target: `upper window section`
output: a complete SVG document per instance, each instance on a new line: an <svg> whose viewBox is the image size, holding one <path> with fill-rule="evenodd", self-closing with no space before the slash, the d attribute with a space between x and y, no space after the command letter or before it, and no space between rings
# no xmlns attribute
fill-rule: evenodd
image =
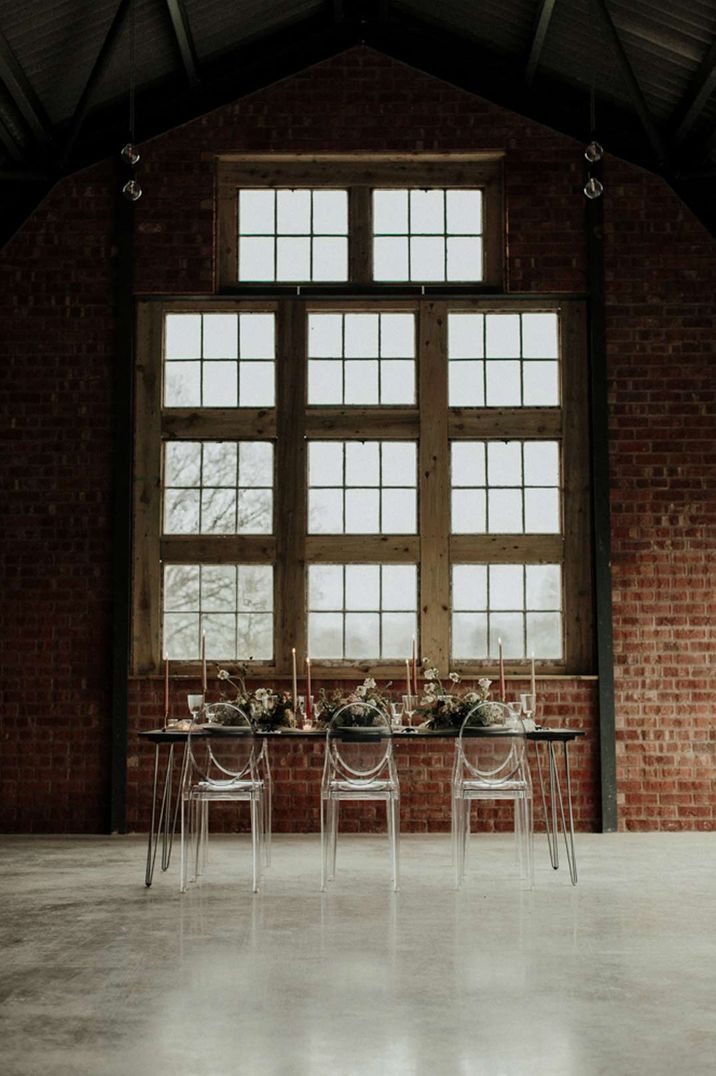
<svg viewBox="0 0 716 1076"><path fill-rule="evenodd" d="M317 313L308 315L308 404L313 405L411 405L415 403L415 316L411 313L368 313L346 314Z"/></svg>
<svg viewBox="0 0 716 1076"><path fill-rule="evenodd" d="M488 313L459 312L448 315L449 407L514 407L559 406L560 398L558 315L554 312Z"/></svg>
<svg viewBox="0 0 716 1076"><path fill-rule="evenodd" d="M484 279L483 256L483 203L481 190L432 188L428 189L381 189L373 191L373 279L379 282L480 282Z"/></svg>
<svg viewBox="0 0 716 1076"><path fill-rule="evenodd" d="M273 407L275 400L275 319L273 314L257 313L239 313L193 314L167 314L165 321L164 407Z"/></svg>
<svg viewBox="0 0 716 1076"><path fill-rule="evenodd" d="M344 282L348 280L348 194L346 190L318 189L241 189L238 194L238 281L243 282L280 282L321 281Z"/></svg>

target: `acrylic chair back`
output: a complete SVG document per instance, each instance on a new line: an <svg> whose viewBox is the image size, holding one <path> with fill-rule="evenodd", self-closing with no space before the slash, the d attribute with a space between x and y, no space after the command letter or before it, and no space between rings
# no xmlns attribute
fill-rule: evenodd
<svg viewBox="0 0 716 1076"><path fill-rule="evenodd" d="M358 786L370 784L390 776L393 768L393 748L390 718L383 709L369 702L357 701L341 707L333 716L327 730L326 761L325 776L331 776Z"/></svg>
<svg viewBox="0 0 716 1076"><path fill-rule="evenodd" d="M526 747L524 724L520 718L514 716L507 705L492 701L489 705L492 719L491 727L499 734L487 735L484 723L484 706L480 703L468 713L461 726L457 746L457 764L465 780L497 788L523 779L526 768ZM500 713L498 722L494 720L499 709Z"/></svg>
<svg viewBox="0 0 716 1076"><path fill-rule="evenodd" d="M212 731L206 732L206 724L190 732L188 739L189 770L188 779L193 783L198 781L206 792L210 792L212 787L218 792L226 793L226 799L231 798L231 790L234 785L239 792L243 781L257 781L257 767L259 748L255 737L253 724L246 712L239 707L229 703L222 702L206 706L207 724Z"/></svg>

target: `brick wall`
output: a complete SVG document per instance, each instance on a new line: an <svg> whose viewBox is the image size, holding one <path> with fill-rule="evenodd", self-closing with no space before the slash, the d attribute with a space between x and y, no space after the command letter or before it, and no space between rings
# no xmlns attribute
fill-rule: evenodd
<svg viewBox="0 0 716 1076"><path fill-rule="evenodd" d="M1 402L9 444L3 459L3 600L0 606L3 829L97 832L106 826L109 738L110 488L110 381L113 356L111 206L115 182L110 164L103 164L61 183L0 256L0 310L6 343ZM713 755L706 710L716 677L707 659L713 589L713 413L714 242L662 183L634 168L608 160L605 181L612 433L613 524L620 823L633 829L713 826ZM137 205L137 292L209 294L213 289L213 154L232 152L507 150L508 286L518 292L580 292L585 286L581 145L361 47L145 144L139 172L145 195ZM569 680L543 683L545 699L556 716L588 732L574 754L576 819L581 829L595 828L599 818L595 685ZM400 746L404 827L443 830L448 824L449 751ZM319 763L315 747L290 744L275 750L277 830L316 828ZM146 828L150 750L136 739L137 730L155 725L161 705L159 680L131 682L128 805L129 828ZM357 813L354 825L371 827L370 813ZM174 685L179 709L186 683ZM502 825L499 812L487 824Z"/></svg>

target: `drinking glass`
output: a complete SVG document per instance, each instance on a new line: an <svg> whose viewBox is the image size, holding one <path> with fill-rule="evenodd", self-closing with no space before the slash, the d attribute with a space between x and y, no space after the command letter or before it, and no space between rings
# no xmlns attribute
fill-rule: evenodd
<svg viewBox="0 0 716 1076"><path fill-rule="evenodd" d="M391 702L391 727L398 730L402 727L404 704L400 703Z"/></svg>
<svg viewBox="0 0 716 1076"><path fill-rule="evenodd" d="M520 701L522 713L527 716L534 716L535 702L534 694L529 693L520 694Z"/></svg>
<svg viewBox="0 0 716 1076"><path fill-rule="evenodd" d="M187 694L187 702L188 708L192 716L194 723L198 723L198 716L204 708L204 694Z"/></svg>
<svg viewBox="0 0 716 1076"><path fill-rule="evenodd" d="M402 696L403 707L408 726L412 726L412 718L418 706L418 696L410 694Z"/></svg>

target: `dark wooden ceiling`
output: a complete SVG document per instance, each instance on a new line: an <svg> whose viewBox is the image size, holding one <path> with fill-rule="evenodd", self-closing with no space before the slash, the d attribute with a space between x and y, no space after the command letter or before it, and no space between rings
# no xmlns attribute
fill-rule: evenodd
<svg viewBox="0 0 716 1076"><path fill-rule="evenodd" d="M592 99L597 135L609 152L661 174L716 235L716 200L712 195L716 169L716 2L707 0L427 0L126 0L0 0L0 194L4 211L0 240L8 237L58 178L111 154L126 140L131 26L134 21L137 141L150 137L360 43L580 139L588 140Z"/></svg>

